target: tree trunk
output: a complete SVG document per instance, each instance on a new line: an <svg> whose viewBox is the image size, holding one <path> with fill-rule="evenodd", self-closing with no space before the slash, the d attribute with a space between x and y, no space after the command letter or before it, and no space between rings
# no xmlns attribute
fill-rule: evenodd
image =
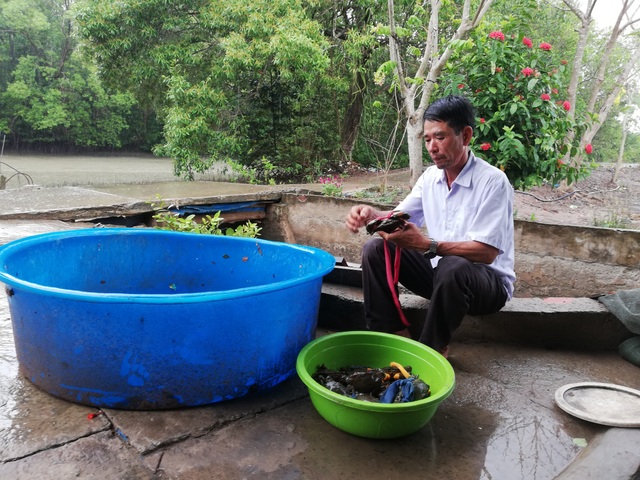
<svg viewBox="0 0 640 480"><path fill-rule="evenodd" d="M406 128L411 175L410 184L414 186L423 170L422 132L423 128L422 116L430 101L434 86L444 66L454 52L447 46L438 58L439 14L442 0L429 0L430 8L430 15L428 27L428 37L419 66L411 81L408 81L406 69L397 39L394 9L394 0L388 0L389 32L389 44L390 60L394 62L398 85L401 95L402 107L407 121ZM450 40L459 40L464 38L479 24L494 0L480 0L472 17L471 6L472 0L464 0L460 25ZM416 103L419 90L421 93L417 108Z"/></svg>
<svg viewBox="0 0 640 480"><path fill-rule="evenodd" d="M621 127L622 129L622 133L618 156L615 167L613 178L613 182L617 183L619 172L623 161L624 155L625 146L627 135L627 127L628 115L625 113L623 116Z"/></svg>
<svg viewBox="0 0 640 480"><path fill-rule="evenodd" d="M585 145L590 144L597 133L606 120L615 100L620 94L623 87L628 81L638 61L639 48L633 51L618 78L615 84L615 88L607 95L598 113L597 118L584 133L581 139L579 151L582 152ZM581 165L581 153L577 156L575 164Z"/></svg>
<svg viewBox="0 0 640 480"><path fill-rule="evenodd" d="M362 72L356 72L354 82L350 87L350 97L352 100L347 109L345 114L341 136L341 145L343 156L346 161L350 161L352 157L352 153L358 134L364 108L364 93L366 85L366 80Z"/></svg>
<svg viewBox="0 0 640 480"><path fill-rule="evenodd" d="M578 30L578 42L576 48L576 53L573 60L572 70L567 93L567 98L570 104L570 109L567 115L572 122L575 118L575 110L578 86L581 74L582 64L586 49L588 37L592 22L592 16L593 9L597 0L589 0L584 14L571 2L564 0L564 2L580 20L580 27ZM572 144L575 136L574 130L570 131L565 140L565 144ZM570 150L563 157L563 163L569 164L571 160Z"/></svg>
<svg viewBox="0 0 640 480"><path fill-rule="evenodd" d="M598 70L596 74L595 80L591 86L591 90L589 100L586 111L593 112L598 98L601 93L601 88L605 78L609 65L612 52L622 32L620 25L622 19L628 8L626 2L619 14L606 45Z"/></svg>
<svg viewBox="0 0 640 480"><path fill-rule="evenodd" d="M569 112L570 118L575 119L575 108L577 96L577 88L579 81L585 49L592 20L592 13L597 0L588 0L585 13L581 12L573 0L563 0L565 4L578 18L581 22L579 33L579 41L574 59L568 94L571 107ZM590 89L590 96L588 100L587 113L595 113L597 100L603 96L602 86L610 61L613 49L624 30L633 24L633 21L621 26L623 18L636 0L623 0L622 5L615 24L612 30L599 64L595 79ZM634 51L619 78L623 83L616 83L616 87L609 93L604 92L605 100L599 108L597 119L583 134L580 140L580 146L578 155L571 159L569 151L563 159L565 163L570 163L578 169L582 162L582 152L585 145L591 142L606 119L615 98L628 77L635 61L636 52ZM566 143L571 144L574 140L574 132L567 136Z"/></svg>
<svg viewBox="0 0 640 480"><path fill-rule="evenodd" d="M406 125L408 151L410 159L419 159L419 163L410 162L410 185L413 186L422 173L424 168L422 160L423 151L422 142L422 137L423 125L421 121L417 122L408 121Z"/></svg>

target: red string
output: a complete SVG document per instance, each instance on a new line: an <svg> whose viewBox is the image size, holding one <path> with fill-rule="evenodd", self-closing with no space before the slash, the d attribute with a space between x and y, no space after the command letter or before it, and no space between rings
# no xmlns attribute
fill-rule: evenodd
<svg viewBox="0 0 640 480"><path fill-rule="evenodd" d="M399 280L401 253L401 248L396 245L393 272L392 272L388 242L384 239L384 248L387 280L392 296L395 305L401 320L404 325L408 327L412 324L406 319L399 300L396 289Z"/></svg>

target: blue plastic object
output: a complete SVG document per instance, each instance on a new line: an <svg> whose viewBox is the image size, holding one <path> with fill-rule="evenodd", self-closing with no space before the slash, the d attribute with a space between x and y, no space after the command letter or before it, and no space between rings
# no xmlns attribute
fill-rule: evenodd
<svg viewBox="0 0 640 480"><path fill-rule="evenodd" d="M180 233L148 229L109 228L65 231L23 238L0 247L0 281L6 284L20 372L37 386L60 398L92 406L137 410L201 405L227 400L275 386L295 373L296 355L314 337L323 276L333 270L335 257L316 248L252 239Z"/></svg>

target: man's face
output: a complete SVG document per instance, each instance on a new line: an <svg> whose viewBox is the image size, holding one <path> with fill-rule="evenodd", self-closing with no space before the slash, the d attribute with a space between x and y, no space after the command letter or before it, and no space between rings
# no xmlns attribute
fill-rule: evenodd
<svg viewBox="0 0 640 480"><path fill-rule="evenodd" d="M467 157L467 147L471 138L472 130L470 127L466 127L458 134L445 122L424 121L424 139L426 148L434 164L440 169L447 169L463 165L465 164Z"/></svg>

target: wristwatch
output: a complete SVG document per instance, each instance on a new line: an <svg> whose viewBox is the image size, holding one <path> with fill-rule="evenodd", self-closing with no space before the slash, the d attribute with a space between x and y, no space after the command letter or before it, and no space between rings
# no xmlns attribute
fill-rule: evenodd
<svg viewBox="0 0 640 480"><path fill-rule="evenodd" d="M438 244L438 242L432 238L429 238L430 242L430 245L428 250L423 254L425 258L430 259L431 259L437 256L437 252L436 252Z"/></svg>

